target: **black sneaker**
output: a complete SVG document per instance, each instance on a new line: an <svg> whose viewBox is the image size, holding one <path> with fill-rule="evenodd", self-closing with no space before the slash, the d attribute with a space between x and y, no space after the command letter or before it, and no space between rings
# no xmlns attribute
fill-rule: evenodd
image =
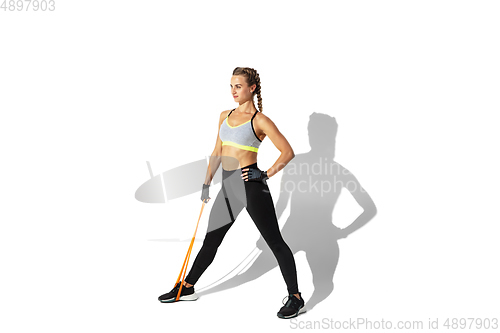
<svg viewBox="0 0 500 333"><path fill-rule="evenodd" d="M277 314L278 317L284 319L288 319L296 317L301 313L306 312L305 303L302 296L300 292L298 293L300 296L300 300L295 296L291 293L288 297L288 299L284 305Z"/></svg>
<svg viewBox="0 0 500 333"><path fill-rule="evenodd" d="M198 299L198 295L196 294L194 290L194 286L192 286L188 288L184 285L183 284L179 300L180 301L193 301ZM162 295L158 297L158 301L165 303L175 302L180 286L181 282L178 282L176 286L168 293Z"/></svg>

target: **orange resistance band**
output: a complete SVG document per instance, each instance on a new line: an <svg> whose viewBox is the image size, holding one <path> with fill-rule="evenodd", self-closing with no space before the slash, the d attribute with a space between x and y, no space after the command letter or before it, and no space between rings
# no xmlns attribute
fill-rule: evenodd
<svg viewBox="0 0 500 333"><path fill-rule="evenodd" d="M205 205L205 201L203 201L196 228L187 253L180 273L174 287L175 289L175 287L179 281L182 274L182 279L178 293L176 297L176 301L178 301L180 296L184 281L191 252L194 242L198 227L201 216ZM213 176L211 173L210 160L209 162L208 169L211 177Z"/></svg>
<svg viewBox="0 0 500 333"><path fill-rule="evenodd" d="M184 280L186 273L189 260L191 252L194 242L198 227L202 212L205 205L205 204L204 200L203 202L199 216L195 231L192 239L185 259L180 273L176 282L175 284L176 286L182 275L182 280L178 293L176 297L176 301L178 301L180 296L183 285Z"/></svg>

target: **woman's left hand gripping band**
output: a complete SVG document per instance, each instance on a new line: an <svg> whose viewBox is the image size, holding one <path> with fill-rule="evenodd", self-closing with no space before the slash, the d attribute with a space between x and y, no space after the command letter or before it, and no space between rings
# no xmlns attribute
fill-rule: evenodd
<svg viewBox="0 0 500 333"><path fill-rule="evenodd" d="M255 168L245 168L247 169L243 169L242 178L246 181L253 181L262 182L267 185L267 184L266 180L269 179L268 174L267 176L267 171L263 171L259 169Z"/></svg>
<svg viewBox="0 0 500 333"><path fill-rule="evenodd" d="M209 189L210 185L203 184L202 189L202 191L201 200L206 203L208 202L210 198L209 195Z"/></svg>

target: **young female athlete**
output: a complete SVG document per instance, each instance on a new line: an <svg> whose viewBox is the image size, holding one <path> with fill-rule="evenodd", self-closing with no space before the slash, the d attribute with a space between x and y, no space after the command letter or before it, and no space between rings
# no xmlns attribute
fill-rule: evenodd
<svg viewBox="0 0 500 333"><path fill-rule="evenodd" d="M238 108L221 112L215 149L212 153L205 181L202 187L201 201L209 202L209 185L222 161L222 188L216 198L209 216L208 229L202 246L184 282L179 300L196 300L198 297L194 291L194 285L212 262L219 246L244 206L276 258L288 289L288 300L276 315L281 318L292 318L305 311L304 302L298 289L296 268L293 254L281 235L272 198L266 181L286 166L295 156L291 146L269 117L262 113L262 103L260 79L256 69L245 67L236 67L231 80L231 93L235 101L239 103ZM263 172L257 165L257 155L260 144L267 135L281 153L272 167ZM166 303L175 301L181 281L169 292L158 297L160 301ZM257 94L259 112L255 107L253 98Z"/></svg>

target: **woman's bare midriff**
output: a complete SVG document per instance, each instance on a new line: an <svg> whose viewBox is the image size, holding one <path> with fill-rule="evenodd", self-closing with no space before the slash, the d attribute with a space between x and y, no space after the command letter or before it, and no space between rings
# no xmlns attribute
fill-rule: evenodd
<svg viewBox="0 0 500 333"><path fill-rule="evenodd" d="M242 149L227 145L222 146L221 159L222 168L229 171L241 168L246 166L257 162L257 152L254 152Z"/></svg>

